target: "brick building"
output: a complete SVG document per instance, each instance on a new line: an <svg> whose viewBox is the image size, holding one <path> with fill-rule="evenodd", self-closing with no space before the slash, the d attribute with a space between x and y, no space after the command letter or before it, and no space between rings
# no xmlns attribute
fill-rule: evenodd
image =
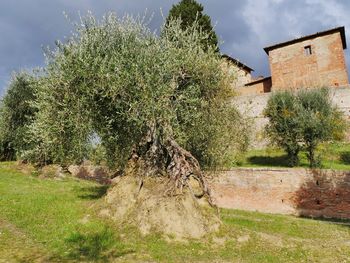
<svg viewBox="0 0 350 263"><path fill-rule="evenodd" d="M306 87L320 86L335 87L348 85L348 78L344 54L344 49L346 49L346 45L345 30L343 26L337 28L321 32L264 48L265 51L269 56L273 90Z"/></svg>
<svg viewBox="0 0 350 263"><path fill-rule="evenodd" d="M243 87L248 83L252 81L252 73L254 70L241 62L238 60L227 55L222 55L223 63L222 62L222 67L225 71L228 74L234 77L235 80L232 84L233 87L239 88Z"/></svg>
<svg viewBox="0 0 350 263"><path fill-rule="evenodd" d="M241 95L250 95L264 93L277 90L293 89L305 87L318 87L322 86L331 87L340 87L349 85L346 63L343 49L347 47L344 27L339 27L317 33L274 45L264 48L265 52L268 53L271 72L271 77L256 79L251 78L251 80L242 85L236 87Z"/></svg>
<svg viewBox="0 0 350 263"><path fill-rule="evenodd" d="M234 82L230 84L235 88L233 89L237 90L240 95L247 95L270 92L271 87L271 77L264 78L262 76L255 78L252 75L253 69L238 60L227 55L222 55L223 60L222 67L225 72L234 77Z"/></svg>

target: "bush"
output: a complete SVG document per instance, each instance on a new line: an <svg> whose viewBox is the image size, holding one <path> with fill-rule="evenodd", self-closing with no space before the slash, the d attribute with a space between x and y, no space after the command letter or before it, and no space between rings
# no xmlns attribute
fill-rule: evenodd
<svg viewBox="0 0 350 263"><path fill-rule="evenodd" d="M265 116L269 118L269 123L266 127L266 131L271 141L285 150L288 156L289 164L295 167L298 163L298 154L301 149L306 150L310 167L316 167L321 165L321 160L315 153L319 143L334 140L342 140L346 127L345 120L340 112L331 102L328 89L322 88L320 89L307 89L294 93L290 91L279 92L272 95L265 110Z"/></svg>

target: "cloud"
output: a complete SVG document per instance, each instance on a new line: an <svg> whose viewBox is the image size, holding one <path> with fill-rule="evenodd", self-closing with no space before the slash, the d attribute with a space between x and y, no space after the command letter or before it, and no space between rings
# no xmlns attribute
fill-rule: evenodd
<svg viewBox="0 0 350 263"><path fill-rule="evenodd" d="M268 74L267 58L262 49L264 47L277 43L287 41L291 39L329 29L335 27L343 25L350 31L350 21L346 10L349 10L350 5L347 1L327 0L302 0L298 1L290 0L267 0L261 1L251 0L247 0L247 3L242 10L242 19L247 23L249 28L247 33L251 36L245 46L237 45L237 43L232 43L232 49L237 50L244 50L244 55L248 61L253 61L258 64L251 66L256 67L258 72ZM350 61L349 53L346 52L347 61Z"/></svg>
<svg viewBox="0 0 350 263"><path fill-rule="evenodd" d="M44 59L42 46L52 46L55 40L63 38L71 34L72 26L63 15L64 10L72 20L77 20L79 12L84 16L89 10L99 17L112 10L121 16L126 13L130 13L135 15L144 13L147 8L149 15L153 12L157 14L152 22L151 26L155 28L160 25L162 19L160 13L160 8L163 7L167 13L171 5L172 1L156 1L146 0L142 1L130 0L70 0L57 0L53 1L41 0L28 0L24 1L16 0L2 0L0 3L0 32L1 36L0 47L0 95L3 94L8 82L11 72L27 68L31 68L44 65Z"/></svg>
<svg viewBox="0 0 350 263"><path fill-rule="evenodd" d="M198 0L205 6L205 12L211 16L216 32L223 42L221 46L222 52L232 55L256 70L256 74L269 75L268 57L262 49L266 46L291 39L299 36L306 35L338 26L343 24L350 33L350 20L347 12L350 8L350 2L345 0L234 0ZM113 11L120 15L127 13L134 14L144 14L146 8L149 15L155 13L150 26L156 30L162 23L161 8L166 16L171 6L178 0L50 0L0 0L0 93L2 94L10 75L11 71L26 68L31 68L44 65L42 46L52 45L56 39L62 39L70 34L72 27L65 19L62 13L66 11L73 20L77 19L79 10L83 15L89 10L99 17L109 11ZM347 61L350 61L350 55L346 52Z"/></svg>

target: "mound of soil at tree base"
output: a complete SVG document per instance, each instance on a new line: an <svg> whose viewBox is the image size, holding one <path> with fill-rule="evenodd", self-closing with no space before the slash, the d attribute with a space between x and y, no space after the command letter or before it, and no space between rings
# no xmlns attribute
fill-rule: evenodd
<svg viewBox="0 0 350 263"><path fill-rule="evenodd" d="M73 176L81 179L95 181L101 184L107 184L105 185L111 184L111 173L107 167L105 166L97 165L93 165L89 162L87 161L80 165L70 165L68 168L69 173Z"/></svg>
<svg viewBox="0 0 350 263"><path fill-rule="evenodd" d="M164 194L167 187L167 180L163 177L148 177L141 179L135 176L123 176L109 191L106 197L109 209L109 214L114 220L124 224L135 225L140 231L144 235L154 232L161 232L179 239L188 238L194 238L198 239L211 232L217 231L221 223L219 218L218 211L215 207L211 207L205 197L197 198L195 194L189 188L183 189L182 193L176 195L168 196Z"/></svg>

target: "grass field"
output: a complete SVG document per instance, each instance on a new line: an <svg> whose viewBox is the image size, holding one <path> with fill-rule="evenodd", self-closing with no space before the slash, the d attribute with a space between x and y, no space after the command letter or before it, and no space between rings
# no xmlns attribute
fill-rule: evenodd
<svg viewBox="0 0 350 263"><path fill-rule="evenodd" d="M103 196L107 188L93 183L69 178L61 180L49 179L41 179L35 176L27 175L15 170L12 163L0 163L0 262L76 262L80 261L91 262L279 262L350 262L350 226L345 222L331 222L297 218L289 216L272 215L231 210L221 210L223 224L219 233L208 236L202 240L189 240L185 242L173 241L171 237L163 238L158 233L143 237L134 229L129 226L119 227L115 224L97 216L97 212L103 203Z"/></svg>
<svg viewBox="0 0 350 263"><path fill-rule="evenodd" d="M321 145L318 149L317 154L321 157L322 163L322 167L320 168L339 170L350 170L350 144L340 143L329 144ZM252 150L247 152L244 157L239 163L238 166L247 167L288 167L288 163L285 154L282 149L270 148L259 150ZM300 163L299 167L303 167L307 168L309 164L308 163L305 152L301 152L299 155L300 159Z"/></svg>

